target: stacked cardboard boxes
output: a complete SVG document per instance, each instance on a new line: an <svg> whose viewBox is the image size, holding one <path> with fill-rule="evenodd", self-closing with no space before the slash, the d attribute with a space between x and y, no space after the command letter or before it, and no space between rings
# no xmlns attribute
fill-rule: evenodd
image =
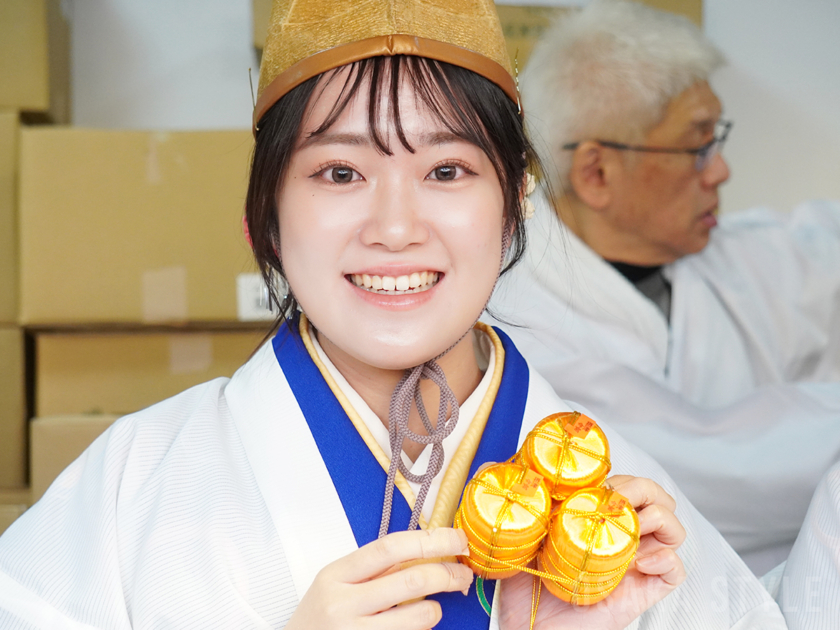
<svg viewBox="0 0 840 630"><path fill-rule="evenodd" d="M24 347L23 332L18 326L6 325L0 327L0 479L2 488L20 488L26 486L26 442L27 436L24 379Z"/></svg>
<svg viewBox="0 0 840 630"><path fill-rule="evenodd" d="M70 107L68 35L59 0L10 0L0 3L0 533L48 488L58 474L120 415L137 411L201 382L232 374L258 346L267 330L270 314L260 303L260 282L241 228L252 138L249 131L175 132L108 131L68 127ZM58 124L28 126L20 121Z"/></svg>
<svg viewBox="0 0 840 630"><path fill-rule="evenodd" d="M258 346L267 328L266 322L248 323L249 310L242 308L242 279L255 279L256 271L241 227L252 138L249 131L164 133L42 127L23 129L20 140L19 225L20 300L17 318L34 337L34 420L31 424L31 469L32 499L37 500L55 476L118 416L137 411L199 383L221 376L230 376Z"/></svg>
<svg viewBox="0 0 840 630"><path fill-rule="evenodd" d="M17 192L20 121L66 123L70 114L70 72L69 27L62 10L62 0L4 0L0 5L0 534L30 503L27 485L27 453L25 332L18 322L19 293L19 268Z"/></svg>
<svg viewBox="0 0 840 630"><path fill-rule="evenodd" d="M24 112L35 120L59 123L68 123L70 118L70 45L69 26L64 12L68 4L59 0L3 0L0 4L0 109Z"/></svg>
<svg viewBox="0 0 840 630"><path fill-rule="evenodd" d="M0 488L20 488L26 485L26 423L24 377L24 335L17 322L18 294L18 278L17 215L16 198L18 165L19 114L17 110L0 110ZM0 516L0 532L9 510L2 507L4 516Z"/></svg>

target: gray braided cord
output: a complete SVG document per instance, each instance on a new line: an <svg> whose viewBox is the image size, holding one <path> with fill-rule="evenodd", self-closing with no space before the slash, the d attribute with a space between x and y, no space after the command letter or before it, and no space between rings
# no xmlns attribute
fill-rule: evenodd
<svg viewBox="0 0 840 630"><path fill-rule="evenodd" d="M407 370L395 388L390 401L388 426L391 456L386 484L382 515L378 537L387 536L392 509L397 470L409 481L421 484L411 515L407 531L416 530L425 500L433 480L443 467L444 453L442 443L454 430L459 418L459 407L457 399L437 361L459 343L473 328L474 324L451 346L439 355L423 364ZM403 442L406 438L421 444L432 444L432 452L425 472L421 475L410 473L402 459ZM440 391L440 401L436 424L432 425L421 396L420 381L427 378L437 385ZM407 428L412 400L416 405L423 425L429 435L420 435ZM510 242L510 234L505 229L499 271L501 272Z"/></svg>

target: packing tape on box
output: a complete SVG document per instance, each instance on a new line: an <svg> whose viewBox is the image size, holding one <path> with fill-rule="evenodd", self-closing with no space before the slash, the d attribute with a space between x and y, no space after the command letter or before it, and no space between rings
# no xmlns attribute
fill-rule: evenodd
<svg viewBox="0 0 840 630"><path fill-rule="evenodd" d="M185 266L176 266L145 271L142 275L143 309L143 322L184 321L188 318L187 295L187 272Z"/></svg>
<svg viewBox="0 0 840 630"><path fill-rule="evenodd" d="M211 367L213 362L213 342L211 336L207 334L188 334L190 335L169 336L169 370L171 374L185 374L208 371Z"/></svg>

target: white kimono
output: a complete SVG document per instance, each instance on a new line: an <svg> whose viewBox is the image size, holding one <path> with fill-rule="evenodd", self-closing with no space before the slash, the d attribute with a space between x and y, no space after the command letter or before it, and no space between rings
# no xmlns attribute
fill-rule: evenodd
<svg viewBox="0 0 840 630"><path fill-rule="evenodd" d="M835 630L840 624L840 464L835 464L817 487L801 530L792 549L779 585L777 599L791 630Z"/></svg>
<svg viewBox="0 0 840 630"><path fill-rule="evenodd" d="M216 379L118 421L54 482L47 494L0 537L0 628L26 629L231 628L283 628L320 568L357 548L356 519L368 519L377 529L382 506L377 494L370 510L356 509L368 489L348 482L331 467L347 465L347 457L331 458L326 441L338 439L337 448L351 452L359 435L336 404L336 396L352 394L344 384L336 395L312 367L312 357L294 344L275 342L263 346L231 379ZM679 552L689 575L684 583L630 626L649 629L785 628L779 608L723 539L679 491L657 463L602 424L611 444L613 472L652 477L677 499L677 513L688 534ZM505 340L503 376L473 466L479 465L488 432L516 449L528 430L547 414L571 409ZM384 473L370 452L350 462L349 476L366 467L377 470L376 483L384 483ZM482 610L483 618L459 628L497 628ZM331 417L319 417L318 411L338 409Z"/></svg>
<svg viewBox="0 0 840 630"><path fill-rule="evenodd" d="M801 529L785 566L776 599L781 607L790 628L798 630L834 630L840 623L840 465L835 464L828 472L817 488Z"/></svg>
<svg viewBox="0 0 840 630"><path fill-rule="evenodd" d="M501 324L534 367L548 380L560 396L578 402L609 421L618 432L658 460L685 493L759 575L784 560L802 522L811 495L823 473L840 456L840 204L819 201L799 207L789 217L759 209L723 216L702 253L686 257L663 269L673 286L670 324L655 304L556 220L544 199L538 199L536 216L528 227L528 250L522 263L502 279L490 306L492 313L515 326Z"/></svg>

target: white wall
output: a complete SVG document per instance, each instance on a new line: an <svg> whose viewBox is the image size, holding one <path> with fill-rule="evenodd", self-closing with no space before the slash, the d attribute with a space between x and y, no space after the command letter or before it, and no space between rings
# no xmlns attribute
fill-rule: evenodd
<svg viewBox="0 0 840 630"><path fill-rule="evenodd" d="M732 178L722 191L722 209L729 210L764 204L785 211L804 199L819 197L840 199L840 0L704 0L704 24L706 33L726 54L731 65L714 76L713 84L724 104L725 115L736 122L725 153L732 170Z"/></svg>
<svg viewBox="0 0 840 630"><path fill-rule="evenodd" d="M255 86L258 69L252 35L251 0L74 0L72 4L72 24L73 120L76 125L96 127L120 127L146 129L210 129L250 127L251 102L248 69L253 67Z"/></svg>
<svg viewBox="0 0 840 630"><path fill-rule="evenodd" d="M704 0L705 31L727 56L732 64L714 78L713 85L723 99L726 115L736 122L725 153L734 174L722 192L724 211L765 203L784 211L805 198L840 196L840 0ZM178 129L249 128L251 101L247 68L256 68L256 57L251 45L251 0L72 0L74 123L85 126ZM584 0L507 0L507 4L583 4Z"/></svg>

